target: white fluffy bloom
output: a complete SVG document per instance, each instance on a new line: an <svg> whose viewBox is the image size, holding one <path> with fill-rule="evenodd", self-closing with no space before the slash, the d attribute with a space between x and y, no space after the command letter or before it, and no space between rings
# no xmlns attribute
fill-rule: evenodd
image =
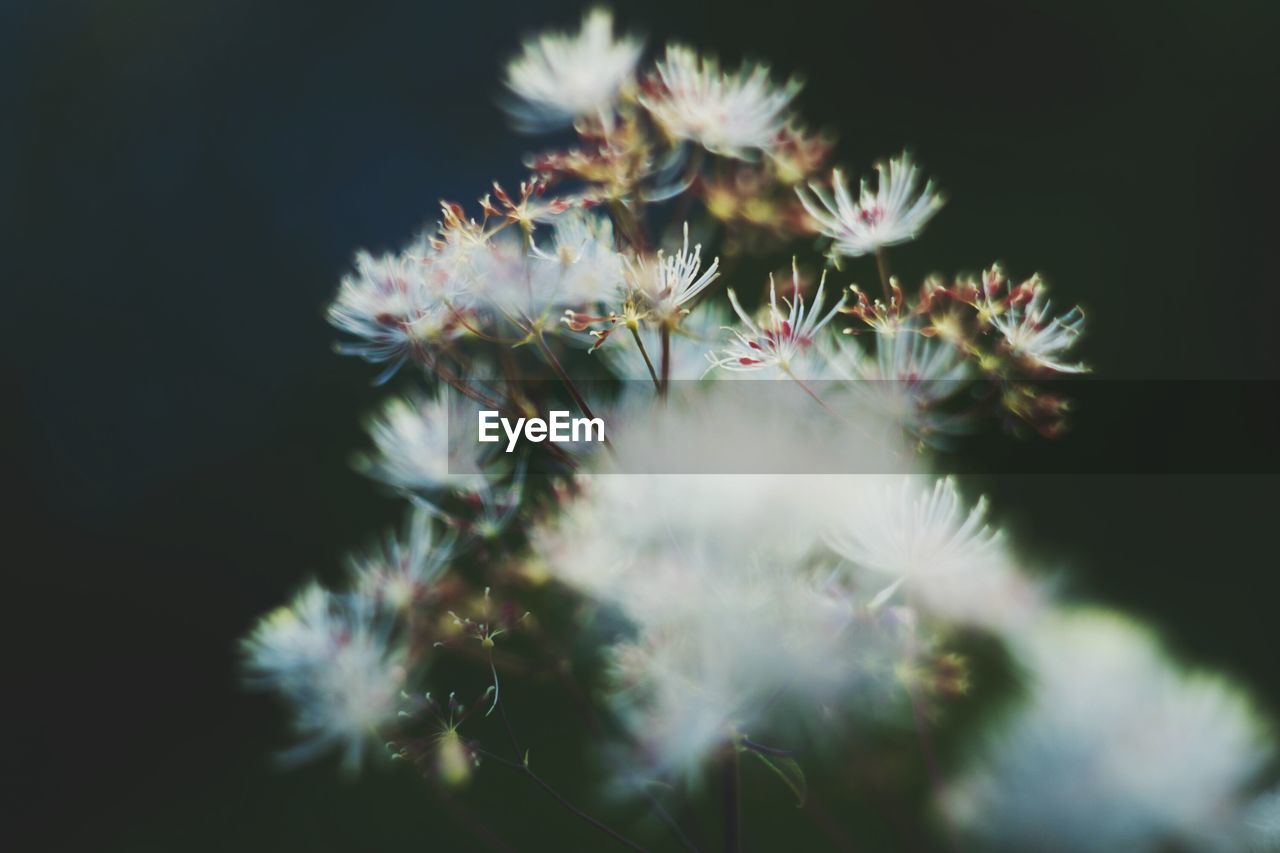
<svg viewBox="0 0 1280 853"><path fill-rule="evenodd" d="M1047 287L1035 278L1031 283L1029 299L1013 298L1003 311L989 313L991 325L1001 334L1010 353L1039 368L1062 373L1080 373L1089 370L1083 363L1067 363L1062 359L1084 331L1085 314L1078 305L1062 316L1051 317Z"/></svg>
<svg viewBox="0 0 1280 853"><path fill-rule="evenodd" d="M892 618L893 608L870 611L852 595L851 584L834 573L820 534L867 485L866 477L805 472L909 466L911 457L892 446L849 440L848 425L820 409L791 383L768 383L790 398L771 401L740 383L713 383L695 399L673 394L666 405L621 421L611 436L616 454L595 460L601 476L581 475L581 495L534 535L541 569L604 605L629 627L615 653L615 706L644 749L651 769L668 774L691 770L738 730L765 737L790 718L815 722L819 705L830 702L848 711L865 699L869 673L891 673L910 653L904 634L879 621ZM744 472L743 462L758 459L762 471Z"/></svg>
<svg viewBox="0 0 1280 853"><path fill-rule="evenodd" d="M422 598L428 591L429 586L440 574L453 556L453 538L440 540L436 536L431 513L423 507L415 507L409 516L403 537L389 536L382 546L369 552L352 556L350 562L356 589L363 595L396 611L403 610Z"/></svg>
<svg viewBox="0 0 1280 853"><path fill-rule="evenodd" d="M770 274L770 297L767 320L759 326L741 306L733 289L729 289L729 298L735 312L746 327L746 332L732 331L734 341L718 356L709 356L712 367L735 371L757 371L765 369L775 369L792 376L800 359L813 351L818 334L844 305L843 296L824 316L825 271L815 294L812 309L807 308L800 294L799 273L793 263L793 285L791 299L782 298L787 310L785 315L779 307L775 282Z"/></svg>
<svg viewBox="0 0 1280 853"><path fill-rule="evenodd" d="M1183 672L1167 659L1152 634L1116 615L1070 611L1044 617L1014 650L1030 679L1027 703L993 732L990 747L950 788L943 805L950 816L989 849L1061 851L1206 849L1234 816L1233 801L1270 756L1264 728L1248 700L1224 680Z"/></svg>
<svg viewBox="0 0 1280 853"><path fill-rule="evenodd" d="M954 398L971 376L971 365L955 345L940 337L922 335L914 324L891 331L874 333L875 351L871 356L855 344L842 344L832 361L838 371L852 381L851 390L868 405L873 407L893 423L927 441L933 436L960 431L964 424L963 417L940 411L941 407Z"/></svg>
<svg viewBox="0 0 1280 853"><path fill-rule="evenodd" d="M821 233L833 239L831 255L853 257L875 252L879 248L912 240L944 203L942 197L934 191L932 182L927 182L923 190L918 192L919 174L909 155L905 154L877 166L878 180L876 190L872 192L865 178L861 183L859 200L854 202L840 170L833 170L831 192L817 183L810 183L810 192L797 186L797 195Z"/></svg>
<svg viewBox="0 0 1280 853"><path fill-rule="evenodd" d="M474 428L478 407L460 394L446 389L429 398L394 398L386 404L380 416L371 420L368 429L376 450L375 454L356 460L365 473L398 489L425 495L430 495L448 491L475 491L485 484L481 459L477 454L476 444L468 439L467 428Z"/></svg>
<svg viewBox="0 0 1280 853"><path fill-rule="evenodd" d="M642 257L627 265L630 286L645 299L658 320L672 323L686 310L685 306L702 292L718 277L719 259L715 258L706 269L702 269L701 244L696 244L691 252L689 248L689 228L686 222L683 228L683 244L679 251L669 256L661 248L652 262L648 262Z"/></svg>
<svg viewBox="0 0 1280 853"><path fill-rule="evenodd" d="M374 256L365 251L356 255L356 273L342 278L339 292L329 310L330 323L358 339L338 346L341 353L357 355L373 363L388 362L389 366L381 378L390 377L416 346L424 347L452 335L454 314L444 300L431 258L410 254Z"/></svg>
<svg viewBox="0 0 1280 853"><path fill-rule="evenodd" d="M910 602L943 619L995 628L1011 628L1026 621L1038 604L1038 594L1014 569L1004 547L1002 534L985 524L986 502L983 497L971 508L966 507L950 477L937 480L929 488L921 478L901 476L864 491L847 508L846 516L828 531L828 542L834 550L858 569L887 581L874 598L873 606L884 601L903 587Z"/></svg>
<svg viewBox="0 0 1280 853"><path fill-rule="evenodd" d="M776 143L788 120L788 108L802 85L793 79L779 86L772 81L767 66L745 64L734 74L723 73L714 60L701 57L691 48L673 45L668 47L664 59L658 60L655 74L640 100L663 129L674 139L689 140L723 156L745 159L762 150L769 150Z"/></svg>
<svg viewBox="0 0 1280 853"><path fill-rule="evenodd" d="M532 252L539 260L550 263L560 279L556 284L553 305L571 307L614 302L624 288L624 259L615 249L612 225L608 218L579 209L574 209L558 216L554 221L553 245L545 250L534 245Z"/></svg>
<svg viewBox="0 0 1280 853"><path fill-rule="evenodd" d="M512 60L507 67L507 87L520 99L509 108L517 125L530 130L548 129L584 117L600 117L607 121L620 90L631 80L642 49L640 40L629 36L614 40L612 13L598 7L586 13L579 33L545 33L527 41L521 54Z"/></svg>
<svg viewBox="0 0 1280 853"><path fill-rule="evenodd" d="M304 589L289 606L278 609L263 619L242 643L246 659L245 666L250 685L278 692L292 707L294 726L302 742L284 756L287 761L304 761L336 747L342 752L346 768L358 768L367 742L379 726L396 716L398 696L405 678L405 650L392 640L390 623L379 617L370 600L358 597L339 597L314 584Z"/></svg>

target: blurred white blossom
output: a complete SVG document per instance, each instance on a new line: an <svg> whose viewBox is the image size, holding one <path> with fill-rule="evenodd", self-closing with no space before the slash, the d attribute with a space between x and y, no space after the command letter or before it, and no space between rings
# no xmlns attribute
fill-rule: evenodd
<svg viewBox="0 0 1280 853"><path fill-rule="evenodd" d="M971 509L965 506L951 478L938 479L929 488L918 478L893 478L879 487L862 492L857 503L847 506L847 516L829 531L828 540L834 550L859 569L883 577L888 583L878 591L872 605L883 602L904 586L910 600L939 615L959 621L989 621L1003 618L1008 603L1000 597L984 603L983 596L992 594L991 581L996 578L1013 583L1013 575L1000 532L985 524L986 500L981 498Z"/></svg>
<svg viewBox="0 0 1280 853"><path fill-rule="evenodd" d="M419 505L410 512L403 536L389 536L379 548L351 556L350 561L355 587L359 593L396 611L407 608L425 595L431 582L439 576L453 556L453 538L439 538L436 532L432 513Z"/></svg>
<svg viewBox="0 0 1280 853"><path fill-rule="evenodd" d="M771 148L779 142L789 118L788 108L802 85L795 78L780 85L772 82L767 66L745 64L735 73L723 73L715 60L700 56L690 48L674 45L667 48L664 58L657 61L656 70L639 99L663 129L674 139L691 141L716 154L744 159Z"/></svg>
<svg viewBox="0 0 1280 853"><path fill-rule="evenodd" d="M632 80L642 49L641 40L628 36L614 39L612 14L607 9L597 8L585 14L580 32L575 34L552 32L542 34L525 42L522 53L508 63L506 83L517 100L508 107L517 126L531 130L550 129L584 117L608 121L619 91Z"/></svg>
<svg viewBox="0 0 1280 853"><path fill-rule="evenodd" d="M406 650L394 641L390 623L368 599L358 596L337 596L312 583L297 595L291 604L266 615L243 642L248 680L252 686L273 689L291 705L295 729L302 742L283 756L288 762L308 760L334 748L341 751L344 767L352 771L360 765L367 742L376 735L378 727L394 718L405 675Z"/></svg>
<svg viewBox="0 0 1280 853"><path fill-rule="evenodd" d="M1063 611L1043 617L1012 649L1028 680L1026 701L1007 722L991 731L989 747L950 786L943 803L945 812L987 849L1062 851L1156 851L1178 845L1191 849L1210 848L1231 826L1236 798L1268 759L1271 750L1266 730L1248 699L1222 678L1183 671L1168 659L1150 632L1116 615L1094 611Z"/></svg>
<svg viewBox="0 0 1280 853"><path fill-rule="evenodd" d="M475 492L487 483L482 470L484 460L467 430L477 423L478 405L458 392L445 389L430 397L393 398L385 406L381 414L370 421L368 429L375 446L374 454L358 458L357 464L366 474L396 488L430 497L453 491Z"/></svg>

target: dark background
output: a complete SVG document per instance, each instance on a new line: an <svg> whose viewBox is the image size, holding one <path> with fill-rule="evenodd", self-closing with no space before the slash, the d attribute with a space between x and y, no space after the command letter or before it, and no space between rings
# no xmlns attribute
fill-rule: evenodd
<svg viewBox="0 0 1280 853"><path fill-rule="evenodd" d="M272 703L238 689L234 640L308 575L337 576L341 554L396 521L399 507L348 469L349 454L364 443L358 422L379 397L366 366L334 356L322 311L356 247L394 248L434 217L439 197L471 202L495 179L518 180L521 154L549 143L509 133L496 106L502 63L529 28L576 23L578 3L45 1L0 6L0 232L5 243L0 375L4 391L3 693L5 729L0 845L11 850L403 850L455 845L464 837L408 774L381 773L349 785L327 765L280 775L267 758L286 738ZM799 104L810 121L839 132L838 159L855 170L909 145L951 198L919 243L893 252L895 268L909 281L931 270L977 270L998 257L1015 276L1038 270L1091 314L1085 354L1103 379L1280 378L1276 240L1280 131L1275 21L1267 3L939 2L810 4L657 3L618 8L622 21L660 41L677 36L728 58L759 57L808 79ZM1035 566L1070 573L1069 591L1149 616L1188 659L1238 673L1272 710L1280 706L1280 675L1275 670L1275 476L1128 476L1125 453L1095 436L1094 476L984 476L978 481ZM598 841L487 770L467 800L523 846L591 850ZM1129 436L1146 431L1172 448L1200 442L1193 418L1176 408L1136 412ZM530 737L572 765L572 721L552 715L529 720ZM1229 422L1271 417L1269 410L1211 412ZM590 803L589 778L566 786Z"/></svg>

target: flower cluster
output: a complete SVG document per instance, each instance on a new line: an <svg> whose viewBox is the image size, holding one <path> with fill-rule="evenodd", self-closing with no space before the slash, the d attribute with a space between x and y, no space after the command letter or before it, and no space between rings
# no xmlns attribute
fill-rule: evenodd
<svg viewBox="0 0 1280 853"><path fill-rule="evenodd" d="M354 767L370 738L389 744L390 753L449 785L471 780L480 757L552 787L536 775L508 717L508 672L544 672L548 657L585 705L612 720L615 781L696 780L725 754L754 753L802 795L798 756L815 735L835 755L846 733L883 722L919 730L975 682L953 637L979 631L1025 667L1028 698L939 801L959 829L996 846L1038 846L1047 827L1061 849L1151 849L1160 842L1200 843L1214 833L1276 834L1275 806L1241 796L1267 747L1250 705L1224 684L1184 677L1140 631L1078 613L1022 559L986 501L946 475L931 451L944 441L954 446L987 415L1052 436L1062 432L1067 401L1044 383L1088 370L1075 351L1085 324L1080 307L1056 314L1039 275L1014 284L997 264L977 276L931 276L909 294L890 270L890 249L918 239L942 207L941 194L907 153L882 161L854 198L844 170L829 168L835 140L808 131L795 109L800 83L752 62L731 70L688 46L670 45L646 68L640 39L616 33L610 13L592 10L578 30L530 38L506 69L509 115L524 132L572 126L576 143L528 159L530 173L514 192L494 184L472 209L443 201L438 225L389 256L358 254L328 313L346 352L382 366L377 381L404 383L368 427L372 444L356 465L409 505L406 532L354 558L343 592L311 585L288 606L264 618L243 643L250 683L277 691L292 709L306 757L336 746ZM531 417L554 406L609 416L604 446L522 441L507 454L471 440L479 410ZM442 655L477 665L471 711L423 692ZM498 757L483 727L501 720L511 751ZM855 274L879 278L878 298L852 281ZM583 686L566 661L605 679Z"/></svg>

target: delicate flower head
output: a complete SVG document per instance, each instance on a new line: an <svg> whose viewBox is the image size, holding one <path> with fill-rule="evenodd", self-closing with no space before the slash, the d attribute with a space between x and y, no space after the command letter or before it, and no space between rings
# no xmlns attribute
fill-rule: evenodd
<svg viewBox="0 0 1280 853"><path fill-rule="evenodd" d="M456 333L456 315L444 301L431 258L409 254L376 256L361 251L356 257L356 274L342 279L338 295L329 310L329 321L339 329L356 337L357 341L338 345L341 353L357 355L372 363L390 363L381 378L389 378L416 347L430 347L448 339Z"/></svg>
<svg viewBox="0 0 1280 853"><path fill-rule="evenodd" d="M989 734L988 750L958 778L948 782L943 801L945 813L985 849L1058 851L1211 849L1233 820L1236 799L1273 752L1268 733L1249 699L1224 679L1183 671L1169 659L1149 631L1117 615L1093 611L1046 613L1012 650L1029 681L1027 702Z"/></svg>
<svg viewBox="0 0 1280 853"><path fill-rule="evenodd" d="M386 404L380 416L370 421L368 428L376 449L373 455L358 459L358 464L368 475L399 489L428 496L449 491L471 492L484 487L486 481L482 471L483 459L478 456L475 443L465 440L466 429L475 424L477 407L459 393L443 390L431 398L394 398Z"/></svg>
<svg viewBox="0 0 1280 853"><path fill-rule="evenodd" d="M906 477L866 493L850 510L846 520L828 532L828 541L834 551L860 569L890 578L891 582L878 593L873 605L885 601L904 584L915 602L954 618L973 615L959 611L968 604L956 591L965 585L984 590L993 574L1002 578L1009 568L1001 533L985 524L986 498L967 510L950 477L937 480L931 489L921 489L918 478Z"/></svg>
<svg viewBox="0 0 1280 853"><path fill-rule="evenodd" d="M642 747L647 767L663 774L694 769L738 730L767 739L772 728L797 719L820 723L812 712L818 705L853 710L885 696L894 672L911 657L908 638L888 623L900 624L898 607L869 611L853 593L847 578L832 575L820 534L864 487L865 477L802 473L902 465L889 447L876 440L850 442L844 432L814 418L811 408L761 405L759 394L743 394L743 382L712 382L704 395L672 395L665 406L620 422L612 437L616 453L592 462L605 470L616 464L629 476L579 476L577 493L557 518L548 518L533 534L540 569L607 606L632 628L613 650L613 706ZM788 473L681 473L680 456L701 460L718 453L737 459L762 449ZM676 455L675 465L660 458L663 452ZM791 391L795 383L768 383Z"/></svg>
<svg viewBox="0 0 1280 853"><path fill-rule="evenodd" d="M749 313L742 308L733 289L729 289L729 297L735 312L747 328L746 332L732 331L734 339L719 358L710 355L712 366L734 371L754 371L774 367L784 372L792 372L799 359L811 350L821 329L827 325L844 304L843 297L823 316L825 277L825 270L819 284L811 310L807 308L800 294L800 280L798 270L793 261L793 283L792 298L782 300L787 309L785 315L779 307L775 282L770 274L770 300L768 308L768 318L763 326L758 326Z"/></svg>
<svg viewBox="0 0 1280 853"><path fill-rule="evenodd" d="M875 192L871 190L866 180L862 180L859 199L855 204L840 170L833 170L831 191L817 183L809 184L810 192L799 186L796 191L802 204L815 222L819 231L834 240L831 250L833 256L855 257L874 252L879 248L912 240L943 204L943 199L934 189L931 181L918 193L919 171L906 153L875 166L879 176Z"/></svg>
<svg viewBox="0 0 1280 853"><path fill-rule="evenodd" d="M673 45L668 47L664 58L656 62L656 71L639 100L672 138L692 141L721 156L747 159L757 152L770 149L778 140L789 120L788 108L802 85L794 78L779 86L771 80L767 66L745 64L734 74L723 73L713 59L701 57L691 48Z"/></svg>
<svg viewBox="0 0 1280 853"><path fill-rule="evenodd" d="M581 210L574 210L559 216L554 223L553 246L548 249L541 249L534 245L532 252L539 260L557 265L560 272L559 301L563 304L577 306L614 302L622 290L624 281L624 259L615 249L612 225L606 217Z"/></svg>
<svg viewBox="0 0 1280 853"><path fill-rule="evenodd" d="M986 303L990 323L1003 337L1004 344L1014 357L1035 368L1061 373L1078 373L1087 371L1088 367L1081 362L1069 363L1063 360L1068 349L1072 348L1083 332L1085 316L1079 305L1059 317L1052 317L1047 287L1038 277L1034 277L1012 291L1003 306L993 304L989 294Z"/></svg>
<svg viewBox="0 0 1280 853"><path fill-rule="evenodd" d="M443 705L429 692L419 697L401 694L407 709L400 711L401 725L406 731L386 743L393 758L409 762L422 772L438 778L445 785L456 787L468 782L473 771L480 763L479 745L460 735L460 728L492 692L492 687L474 705L466 706L459 702L455 693L451 693Z"/></svg>
<svg viewBox="0 0 1280 853"><path fill-rule="evenodd" d="M685 310L684 306L696 297L718 277L719 259L715 258L704 271L701 267L701 244L696 244L691 252L689 248L689 228L686 222L683 229L684 238L681 251L669 256L661 249L652 263L647 263L643 257L628 265L628 278L632 289L640 295L660 321L674 323Z"/></svg>
<svg viewBox="0 0 1280 853"><path fill-rule="evenodd" d="M430 510L420 506L410 512L403 537L389 536L381 547L367 553L352 556L350 561L357 591L397 612L407 608L427 595L431 583L439 576L453 556L453 539L437 539Z"/></svg>
<svg viewBox="0 0 1280 853"><path fill-rule="evenodd" d="M507 85L519 100L509 110L517 125L530 130L550 129L582 117L607 119L620 90L631 80L642 49L641 40L628 36L614 40L612 15L607 9L595 8L585 15L580 32L576 34L556 32L546 33L525 42L522 53L507 65Z"/></svg>
<svg viewBox="0 0 1280 853"><path fill-rule="evenodd" d="M278 692L290 705L294 713L294 726L303 741L284 756L289 761L308 760L331 748L341 749L348 770L359 766L366 742L378 727L395 717L397 698L405 677L406 651L392 639L391 625L367 598L337 596L314 584L304 589L289 606L280 608L261 620L242 645L246 657L245 666L250 685Z"/></svg>
<svg viewBox="0 0 1280 853"><path fill-rule="evenodd" d="M918 322L907 322L891 331L876 332L874 357L855 344L842 345L835 362L848 371L852 392L873 409L903 428L926 440L935 434L958 431L963 422L959 417L940 411L940 407L952 400L972 374L971 366L957 347L943 338L924 335Z"/></svg>

